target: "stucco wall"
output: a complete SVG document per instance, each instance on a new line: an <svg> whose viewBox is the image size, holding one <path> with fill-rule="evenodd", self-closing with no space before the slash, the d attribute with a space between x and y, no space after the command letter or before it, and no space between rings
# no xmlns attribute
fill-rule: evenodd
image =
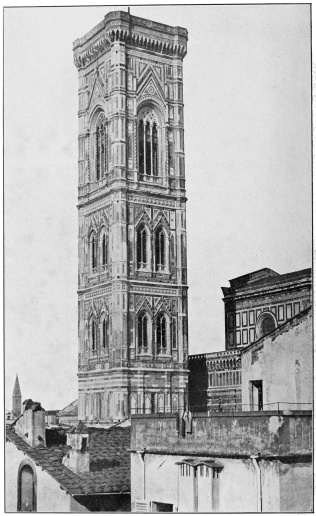
<svg viewBox="0 0 316 516"><path fill-rule="evenodd" d="M61 489L59 484L45 471L29 459L32 463L33 467L36 471L37 483L37 512L70 512L70 506L72 511L79 512L90 512L74 500L71 501L71 496ZM19 464L28 457L17 449L13 443L7 441L5 449L5 506L7 512L17 512L17 497L18 489L17 485Z"/></svg>
<svg viewBox="0 0 316 516"><path fill-rule="evenodd" d="M296 326L285 328L281 333L263 338L261 348L252 347L242 355L242 402L244 410L250 409L250 382L254 380L262 380L263 398L264 409L276 409L278 405L265 405L277 402L282 402L279 406L282 411L287 408L296 409L311 409L311 405L303 405L303 403L312 403L313 386L312 381L312 340L311 313L305 318L298 320Z"/></svg>
<svg viewBox="0 0 316 516"><path fill-rule="evenodd" d="M313 511L313 467L311 462L307 463L287 464L280 464L280 510L283 512L309 512Z"/></svg>
<svg viewBox="0 0 316 516"><path fill-rule="evenodd" d="M193 474L189 477L180 477L179 468L176 463L183 460L186 456L155 454L145 454L145 499L143 492L143 480L144 476L143 462L140 454L131 453L132 502L133 508L136 501L156 502L172 504L174 511L177 507L179 512L194 512L193 479ZM257 512L258 500L258 490L256 470L251 459L227 459L219 458L223 468L219 474L219 501L216 512ZM262 494L263 512L280 512L280 489L279 468L284 466L278 461L261 461L260 466L262 482ZM209 477L197 475L198 493L198 512L214 512L214 508L212 500L212 492L213 486L212 471L211 469ZM291 490L294 494L297 490L295 484L286 487L287 478L282 491ZM299 509L300 505L298 501L295 506ZM288 476L293 473L287 472Z"/></svg>
<svg viewBox="0 0 316 516"><path fill-rule="evenodd" d="M194 417L192 424L192 433L186 433L184 438L179 431L179 422L176 415L132 416L131 448L135 450L141 450L145 448L149 451L158 451L166 454L172 450L174 454L194 454L198 456L217 454L224 456L245 456L259 453L270 455L286 454L295 455L305 455L312 452L312 426L311 413L300 412L290 415L283 415L279 417L277 411L271 412L239 412L234 415L217 414L211 417Z"/></svg>

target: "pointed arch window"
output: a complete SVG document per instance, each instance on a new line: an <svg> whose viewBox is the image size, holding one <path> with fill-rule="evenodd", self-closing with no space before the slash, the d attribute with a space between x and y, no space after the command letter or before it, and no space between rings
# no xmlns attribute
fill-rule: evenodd
<svg viewBox="0 0 316 516"><path fill-rule="evenodd" d="M161 227L156 233L155 238L155 261L156 271L158 272L162 272L166 270L166 239L164 231Z"/></svg>
<svg viewBox="0 0 316 516"><path fill-rule="evenodd" d="M167 334L166 321L166 317L162 314L160 314L157 319L157 355L166 354L167 350Z"/></svg>
<svg viewBox="0 0 316 516"><path fill-rule="evenodd" d="M97 330L96 323L94 319L92 319L90 329L91 335L90 333L91 341L91 348L93 352L95 352L97 347Z"/></svg>
<svg viewBox="0 0 316 516"><path fill-rule="evenodd" d="M104 350L105 354L108 354L109 352L109 326L108 319L106 319L105 316L102 322L102 349Z"/></svg>
<svg viewBox="0 0 316 516"><path fill-rule="evenodd" d="M90 238L90 248L91 262L91 266L92 270L95 270L97 267L97 247L98 247L97 243L97 239L95 234L93 232Z"/></svg>
<svg viewBox="0 0 316 516"><path fill-rule="evenodd" d="M145 226L141 226L137 231L137 265L138 269L144 269L148 268L148 248L147 250L148 244L148 237L147 232Z"/></svg>
<svg viewBox="0 0 316 516"><path fill-rule="evenodd" d="M107 125L105 117L103 113L101 113L98 119L96 124L95 137L95 163L96 181L98 181L104 177L107 171L108 151L108 134Z"/></svg>
<svg viewBox="0 0 316 516"><path fill-rule="evenodd" d="M141 353L148 353L148 317L146 313L142 313L138 318L138 352Z"/></svg>
<svg viewBox="0 0 316 516"><path fill-rule="evenodd" d="M108 265L108 238L106 234L104 233L102 237L101 247L102 265L104 266Z"/></svg>
<svg viewBox="0 0 316 516"><path fill-rule="evenodd" d="M157 177L159 174L159 129L156 116L153 110L148 108L140 112L138 126L138 138L139 160L139 172L143 177L144 175Z"/></svg>

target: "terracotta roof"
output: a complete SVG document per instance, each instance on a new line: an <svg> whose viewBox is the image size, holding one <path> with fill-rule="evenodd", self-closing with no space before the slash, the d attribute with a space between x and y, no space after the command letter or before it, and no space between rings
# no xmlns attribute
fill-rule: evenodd
<svg viewBox="0 0 316 516"><path fill-rule="evenodd" d="M60 416L58 417L73 416L78 416L78 400L79 399L75 400L64 408L65 409L60 410L58 414Z"/></svg>
<svg viewBox="0 0 316 516"><path fill-rule="evenodd" d="M83 494L110 493L130 493L130 454L128 450L130 446L130 428L95 429L89 427L90 472L78 475L62 464L62 460L70 448L66 445L62 445L49 447L41 446L33 448L26 443L15 433L14 428L6 426L6 439L11 442L20 450L46 471L67 491L72 495Z"/></svg>

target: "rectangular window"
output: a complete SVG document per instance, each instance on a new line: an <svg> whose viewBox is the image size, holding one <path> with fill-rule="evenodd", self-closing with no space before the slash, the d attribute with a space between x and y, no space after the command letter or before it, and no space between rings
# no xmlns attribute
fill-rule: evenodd
<svg viewBox="0 0 316 516"><path fill-rule="evenodd" d="M248 323L247 318L248 320L248 316L247 312L243 312L242 315L242 326L247 326Z"/></svg>
<svg viewBox="0 0 316 516"><path fill-rule="evenodd" d="M241 343L241 333L238 329L238 331L236 331L236 345L240 345Z"/></svg>
<svg viewBox="0 0 316 516"><path fill-rule="evenodd" d="M232 347L234 346L234 332L230 331L228 335L229 342L229 346Z"/></svg>
<svg viewBox="0 0 316 516"><path fill-rule="evenodd" d="M292 304L287 304L286 307L286 315L287 319L290 319L292 316Z"/></svg>
<svg viewBox="0 0 316 516"><path fill-rule="evenodd" d="M201 465L200 468L200 477L204 477L204 465Z"/></svg>
<svg viewBox="0 0 316 516"><path fill-rule="evenodd" d="M236 327L240 327L240 313L236 313Z"/></svg>
<svg viewBox="0 0 316 516"><path fill-rule="evenodd" d="M242 336L243 340L243 344L248 344L248 330L244 330L242 331L243 335Z"/></svg>
<svg viewBox="0 0 316 516"><path fill-rule="evenodd" d="M255 340L255 330L256 329L252 328L250 330L250 343L254 342Z"/></svg>
<svg viewBox="0 0 316 516"><path fill-rule="evenodd" d="M234 328L234 315L233 313L229 313L228 316L228 328L230 329Z"/></svg>
<svg viewBox="0 0 316 516"><path fill-rule="evenodd" d="M209 386L212 387L212 383L213 375L211 374L209 374Z"/></svg>
<svg viewBox="0 0 316 516"><path fill-rule="evenodd" d="M249 325L253 325L255 324L254 315L254 310L251 310L249 313Z"/></svg>
<svg viewBox="0 0 316 516"><path fill-rule="evenodd" d="M283 321L284 319L284 306L282 305L283 306L279 306L278 309L278 319L279 321Z"/></svg>
<svg viewBox="0 0 316 516"><path fill-rule="evenodd" d="M209 469L210 468L206 467L206 477L209 477Z"/></svg>
<svg viewBox="0 0 316 516"><path fill-rule="evenodd" d="M295 304L294 302L294 315L297 315L300 311L300 302L296 302Z"/></svg>

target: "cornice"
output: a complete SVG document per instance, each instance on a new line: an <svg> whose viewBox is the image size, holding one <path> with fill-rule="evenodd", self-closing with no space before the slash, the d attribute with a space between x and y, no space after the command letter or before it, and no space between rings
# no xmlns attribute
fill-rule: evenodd
<svg viewBox="0 0 316 516"><path fill-rule="evenodd" d="M238 300L261 297L266 295L292 291L306 287L311 288L311 282L309 279L305 279L291 284L280 285L274 286L265 286L254 288L250 291L237 292L235 291L226 295L222 299L225 303Z"/></svg>
<svg viewBox="0 0 316 516"><path fill-rule="evenodd" d="M183 59L187 52L187 44L188 34L186 29L179 27L174 27L162 24L149 20L133 16L128 13L121 11L114 11L106 15L103 21L90 31L82 38L77 39L73 44L74 58L74 64L79 69L83 68L102 55L105 51L109 49L114 42L118 42L149 51L168 56L176 57Z"/></svg>

